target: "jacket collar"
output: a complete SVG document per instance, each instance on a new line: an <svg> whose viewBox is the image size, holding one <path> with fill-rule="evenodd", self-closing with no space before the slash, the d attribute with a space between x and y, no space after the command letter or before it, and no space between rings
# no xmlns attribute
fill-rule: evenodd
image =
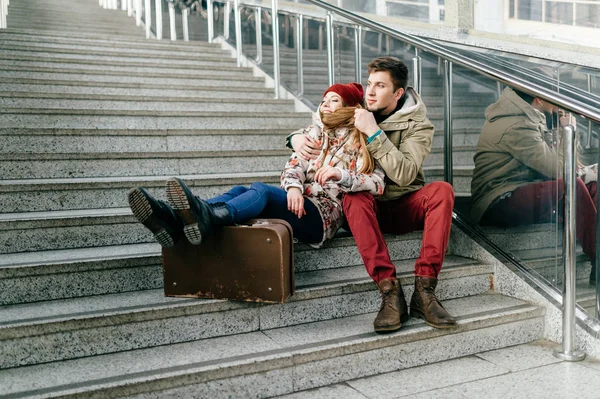
<svg viewBox="0 0 600 399"><path fill-rule="evenodd" d="M405 95L406 95L406 100L402 108L396 111L378 125L384 130L393 130L397 128L399 124L403 124L408 122L411 120L418 122L424 121L426 117L426 107L417 92L411 87L407 87Z"/></svg>
<svg viewBox="0 0 600 399"><path fill-rule="evenodd" d="M507 87L502 93L499 101L489 107L486 111L486 118L491 121L499 117L519 115L525 115L529 120L535 124L541 124L546 125L546 116L541 112L534 108L520 97L511 88Z"/></svg>

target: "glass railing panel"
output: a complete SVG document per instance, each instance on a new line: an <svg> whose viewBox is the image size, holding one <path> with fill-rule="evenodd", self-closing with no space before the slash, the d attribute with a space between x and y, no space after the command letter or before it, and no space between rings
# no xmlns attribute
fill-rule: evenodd
<svg viewBox="0 0 600 399"><path fill-rule="evenodd" d="M532 273L561 290L563 281L562 258L562 219L564 191L562 187L562 153L557 120L552 114L552 105L540 102L532 97L504 86L471 70L453 66L453 151L455 188L464 179L470 180L466 197L457 192L457 209L479 227L490 241L522 263ZM470 137L470 144L477 140L473 145L456 146L462 134ZM472 164L467 164L470 154L473 160Z"/></svg>
<svg viewBox="0 0 600 399"><path fill-rule="evenodd" d="M255 8L242 6L240 10L242 38L242 47L244 56L252 60L257 61L257 40L256 36L257 32L257 18L261 23L260 27L262 30L262 15L259 16L257 12L255 12Z"/></svg>
<svg viewBox="0 0 600 399"><path fill-rule="evenodd" d="M207 19L208 15L207 10L205 4L198 4L197 6L190 10L190 14L188 18L189 34L189 41L208 41L208 24Z"/></svg>

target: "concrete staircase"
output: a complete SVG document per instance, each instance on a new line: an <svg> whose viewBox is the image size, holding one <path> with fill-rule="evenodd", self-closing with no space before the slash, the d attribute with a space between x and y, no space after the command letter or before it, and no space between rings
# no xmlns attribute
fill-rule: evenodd
<svg viewBox="0 0 600 399"><path fill-rule="evenodd" d="M544 334L544 308L494 292L495 266L469 257L461 231L454 230L437 294L448 310L459 318L459 328L446 331L433 329L413 318L396 334L376 335L371 326L379 305L378 291L366 273L352 237L338 237L320 251L298 243L295 248L297 294L284 305L251 304L226 301L164 298L162 288L160 248L127 209L126 194L129 187L142 185L163 199L165 179L182 175L197 194L208 198L235 185L259 181L277 184L280 170L290 153L282 147L286 134L310 122L310 114L296 111L293 101L272 100L271 90L247 68L240 68L215 44L143 40L143 30L121 12L103 10L95 0L63 1L10 0L9 29L0 32L0 254L0 398L142 398L271 397L371 375L427 364L540 339ZM421 232L386 238L407 298L412 294L414 261L420 250ZM57 23L35 32L27 16L51 19ZM438 144L428 160L428 168L441 168ZM440 112L435 98L429 98L432 115ZM101 21L119 21L103 30Z"/></svg>

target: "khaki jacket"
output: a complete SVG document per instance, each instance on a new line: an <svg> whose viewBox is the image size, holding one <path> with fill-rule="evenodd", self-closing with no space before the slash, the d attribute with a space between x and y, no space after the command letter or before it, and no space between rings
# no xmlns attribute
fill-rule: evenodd
<svg viewBox="0 0 600 399"><path fill-rule="evenodd" d="M421 189L425 184L425 177L422 165L426 156L430 153L434 131L434 127L426 115L426 108L420 97L410 86L406 91L407 98L404 106L378 125L384 132L375 138L367 147L370 152L386 174L386 185L384 193L380 200L393 200L403 195Z"/></svg>
<svg viewBox="0 0 600 399"><path fill-rule="evenodd" d="M505 88L498 101L487 108L485 113L486 119L478 143L474 157L475 166L471 184L472 204L471 215L474 221L479 221L487 209L502 195L523 186L557 178L559 172L562 168L562 159L552 145L550 133L547 128L545 115L520 98L511 88Z"/></svg>

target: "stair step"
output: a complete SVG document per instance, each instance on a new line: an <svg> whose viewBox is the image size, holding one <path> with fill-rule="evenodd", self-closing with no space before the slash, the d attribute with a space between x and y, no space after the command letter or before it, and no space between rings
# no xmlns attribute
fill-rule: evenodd
<svg viewBox="0 0 600 399"><path fill-rule="evenodd" d="M61 35L57 32L56 34L43 34L39 31L25 30L4 29L0 31L0 40L7 40L32 43L39 46L43 43L50 43L102 47L113 49L139 49L171 51L179 50L189 52L216 52L222 52L220 45L203 42L172 42L168 40L158 41L152 41L142 38L137 39L128 38L124 41L120 36L115 36L107 38L87 35L83 32L79 35L75 36Z"/></svg>
<svg viewBox="0 0 600 399"><path fill-rule="evenodd" d="M161 394L172 397L190 397L192 390L196 397L238 396L261 397L288 393L342 381L448 359L534 340L543 337L543 309L518 300L498 295L482 295L446 301L445 307L459 318L459 328L445 331L436 330L415 319L411 319L399 333L384 335L375 334L372 330L373 313L274 329L193 341L156 348L152 348L0 371L0 377L5 382L2 394L26 397L42 394L52 397L68 394L112 396L133 396L145 392L162 390ZM423 358L424 343L429 344L426 349L428 356ZM386 362L379 361L385 353Z"/></svg>
<svg viewBox="0 0 600 399"><path fill-rule="evenodd" d="M238 130L204 129L172 130L171 129L133 130L67 129L41 129L37 128L27 129L15 129L0 129L3 144L0 150L2 154L19 153L73 153L96 152L138 152L142 149L149 152L161 152L202 151L208 148L218 151L258 151L281 150L289 130L260 128L255 130L245 129Z"/></svg>
<svg viewBox="0 0 600 399"><path fill-rule="evenodd" d="M0 107L15 112L25 109L35 112L49 109L72 110L115 111L154 111L158 116L168 112L226 112L230 111L241 112L294 112L294 100L254 99L242 98L206 99L201 103L197 98L189 102L178 99L174 101L162 101L159 96L151 103L147 97L140 100L125 98L121 100L111 99L106 100L78 98L73 99L63 98L27 98L19 98L8 93L0 94Z"/></svg>
<svg viewBox="0 0 600 399"><path fill-rule="evenodd" d="M161 174L166 176L187 175L199 172L206 174L225 173L240 173L250 170L257 171L270 171L281 172L290 155L289 149L261 151L215 151L206 146L203 151L169 152L89 153L5 154L0 162L0 174L5 180L34 178L43 179L81 177L138 176Z"/></svg>
<svg viewBox="0 0 600 399"><path fill-rule="evenodd" d="M138 52L128 49L121 51L110 51L102 48L97 51L85 50L57 49L41 47L35 48L27 48L21 45L11 46L2 46L0 55L3 59L20 60L26 61L67 62L98 64L103 63L115 65L141 65L152 63L159 65L182 66L195 64L201 67L206 67L220 63L225 65L230 64L235 64L235 60L229 56L226 51L201 53L196 52L166 51L161 51L144 49Z"/></svg>
<svg viewBox="0 0 600 399"><path fill-rule="evenodd" d="M286 129L291 132L309 124L311 120L311 113L284 113L234 112L178 112L138 111L54 110L8 110L0 109L0 128L48 128L71 129L85 129L93 126L99 129L187 129L201 126L206 129L256 129L262 127Z"/></svg>
<svg viewBox="0 0 600 399"><path fill-rule="evenodd" d="M0 180L0 205L3 212L23 212L105 208L127 207L126 194L131 187L143 186L148 188L152 195L163 198L165 183L170 176L133 176L129 177L45 179ZM202 197L207 198L219 195L236 185L249 185L253 182L258 181L279 185L281 171L275 172L249 172L229 174L184 175L180 176L195 191L201 191Z"/></svg>
<svg viewBox="0 0 600 399"><path fill-rule="evenodd" d="M256 102L285 104L294 102L290 100L272 100L274 95L274 88L242 88L231 87L227 88L211 87L205 87L201 90L197 89L158 89L131 87L127 88L115 87L100 87L41 84L22 84L0 83L0 98L21 99L59 99L82 100L103 100L126 101L138 103L144 103L161 102L167 104L173 103L186 104L196 104L213 102L218 103L251 103ZM235 97L231 94L235 93Z"/></svg>
<svg viewBox="0 0 600 399"><path fill-rule="evenodd" d="M231 57L227 57L228 52L217 47L211 47L189 48L185 49L181 48L172 50L164 49L140 48L134 46L128 47L99 46L87 44L50 43L35 43L13 40L9 40L3 39L0 35L0 45L3 50L10 50L25 54L29 52L33 55L38 53L78 54L107 56L107 55L124 57L129 58L145 57L160 58L166 58L174 60L183 59L195 60L212 59L222 59L228 62L231 61Z"/></svg>
<svg viewBox="0 0 600 399"><path fill-rule="evenodd" d="M142 75L129 75L125 72L92 71L88 74L69 73L73 71L53 72L4 71L0 69L0 82L7 83L52 84L66 84L70 82L74 86L137 87L143 86L148 87L177 87L184 86L188 89L196 89L214 85L226 81L230 87L247 87L265 88L264 79L252 76L242 71L235 71L229 76L225 73L220 76L200 76L192 77L185 75Z"/></svg>

